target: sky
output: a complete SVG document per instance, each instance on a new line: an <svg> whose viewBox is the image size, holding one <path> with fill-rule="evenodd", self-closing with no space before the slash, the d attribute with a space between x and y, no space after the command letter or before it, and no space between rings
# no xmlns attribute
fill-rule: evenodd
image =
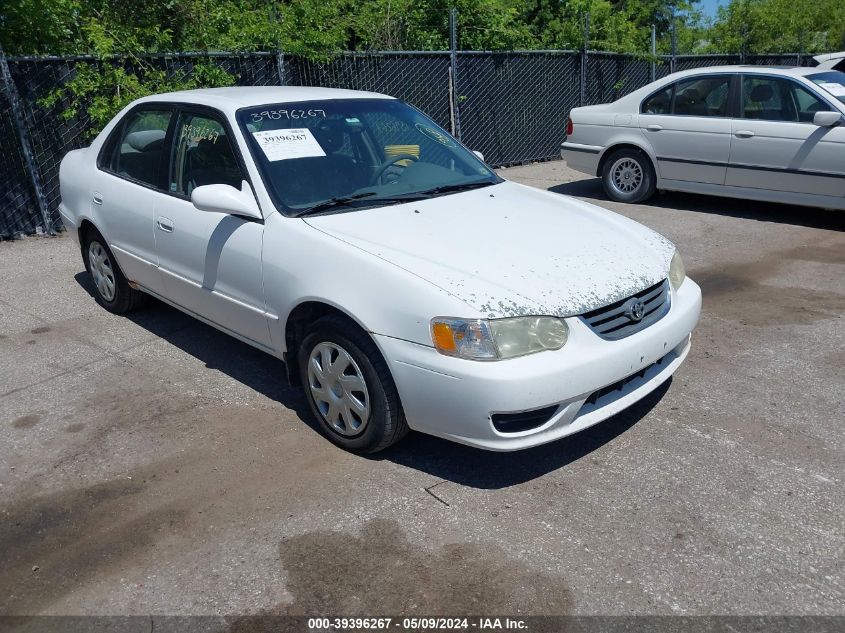
<svg viewBox="0 0 845 633"><path fill-rule="evenodd" d="M727 0L700 0L699 6L705 15L710 16L715 16L718 7L727 4Z"/></svg>

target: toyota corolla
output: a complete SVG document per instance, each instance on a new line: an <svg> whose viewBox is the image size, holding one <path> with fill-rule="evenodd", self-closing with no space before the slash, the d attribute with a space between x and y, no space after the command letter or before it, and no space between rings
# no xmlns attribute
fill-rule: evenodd
<svg viewBox="0 0 845 633"><path fill-rule="evenodd" d="M698 286L686 277L680 255L668 240L627 218L574 199L504 181L476 155L411 105L380 94L319 88L269 87L208 89L157 95L130 103L87 148L70 152L61 163L61 216L70 235L77 239L100 306L116 314L136 309L151 295L285 362L288 379L302 384L311 410L327 437L348 450L368 452L384 449L413 429L485 449L515 450L562 438L607 418L647 395L672 375L687 355L702 301Z"/></svg>

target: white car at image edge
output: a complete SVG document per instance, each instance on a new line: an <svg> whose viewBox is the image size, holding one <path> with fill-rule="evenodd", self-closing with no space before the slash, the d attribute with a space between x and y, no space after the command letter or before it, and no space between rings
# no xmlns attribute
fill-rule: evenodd
<svg viewBox="0 0 845 633"><path fill-rule="evenodd" d="M710 67L675 73L635 91L613 103L581 107L571 110L561 154L571 168L602 178L604 190L611 199L624 202L646 201L656 190L671 190L845 210L845 73L834 68L842 59L831 56L815 68L743 66Z"/></svg>
<svg viewBox="0 0 845 633"><path fill-rule="evenodd" d="M316 88L258 87L208 89L157 95L134 101L109 123L89 147L68 153L60 165L61 215L69 234L78 240L97 302L115 314L137 308L149 294L255 347L284 360L289 379L300 382L322 431L336 444L353 451L379 451L400 439L409 428L485 449L515 450L555 440L597 423L626 408L667 380L686 357L701 305L700 289L685 274L682 260L669 240L624 217L577 200L502 180L476 156L419 111L397 99L373 93Z"/></svg>

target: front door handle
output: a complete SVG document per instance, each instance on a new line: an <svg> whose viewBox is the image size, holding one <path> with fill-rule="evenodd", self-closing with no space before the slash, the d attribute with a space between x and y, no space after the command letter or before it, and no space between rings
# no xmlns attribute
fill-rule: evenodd
<svg viewBox="0 0 845 633"><path fill-rule="evenodd" d="M735 132L735 136L739 138L750 138L755 136L755 132L748 130L740 130Z"/></svg>
<svg viewBox="0 0 845 633"><path fill-rule="evenodd" d="M94 203L98 205L102 205L103 203L103 199L102 194L98 192L94 192L92 196L92 199Z"/></svg>
<svg viewBox="0 0 845 633"><path fill-rule="evenodd" d="M648 124L646 128L647 130L655 132L660 131L664 128L660 125L656 124Z"/></svg>
<svg viewBox="0 0 845 633"><path fill-rule="evenodd" d="M156 222L159 229L165 232L172 233L173 231L173 221L168 218L164 217L159 217Z"/></svg>

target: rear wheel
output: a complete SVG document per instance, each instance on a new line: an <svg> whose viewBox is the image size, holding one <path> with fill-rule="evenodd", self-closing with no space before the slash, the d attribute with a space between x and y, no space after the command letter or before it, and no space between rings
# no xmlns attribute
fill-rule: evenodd
<svg viewBox="0 0 845 633"><path fill-rule="evenodd" d="M605 160L602 171L602 181L606 195L616 201L634 203L644 201L653 195L656 187L656 177L650 160L643 152L632 149L622 149L615 152Z"/></svg>
<svg viewBox="0 0 845 633"><path fill-rule="evenodd" d="M386 363L369 335L348 319L331 314L316 321L305 337L299 349L298 357L301 380L310 408L322 431L332 442L350 451L368 453L383 450L403 437L408 431L398 394Z"/></svg>
<svg viewBox="0 0 845 633"><path fill-rule="evenodd" d="M82 249L86 270L91 274L94 285L94 292L95 298L100 305L110 312L118 314L125 313L135 309L145 302L146 296L143 292L131 288L102 236L94 228L86 232Z"/></svg>

